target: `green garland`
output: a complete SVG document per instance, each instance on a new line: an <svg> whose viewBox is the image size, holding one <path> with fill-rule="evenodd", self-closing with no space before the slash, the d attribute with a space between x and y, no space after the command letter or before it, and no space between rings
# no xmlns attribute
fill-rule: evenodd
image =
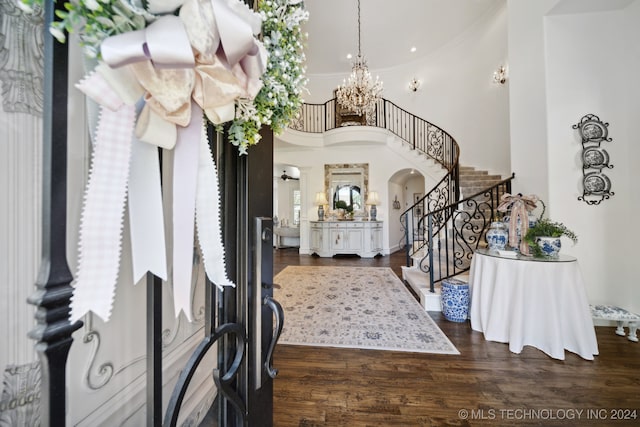
<svg viewBox="0 0 640 427"><path fill-rule="evenodd" d="M300 27L301 22L308 20L308 14L301 0L271 0L258 2L258 12L263 18L262 28L263 42L268 53L267 69L262 77L263 87L253 101L246 99L236 100L236 113L229 130L229 141L238 148L240 154L246 154L249 146L257 144L261 137L259 133L263 125L268 125L276 133L281 133L295 116L302 103L302 92L307 82L305 75L303 44L305 36ZM56 10L57 21L51 24L49 31L61 44L66 41L65 33L73 33L77 31L80 43L88 57L94 58L99 57L99 48L103 40L114 35L145 28L145 26L156 17L135 5L133 0L72 0L63 4L66 11ZM18 0L18 5L27 12L43 5L44 0Z"/></svg>
<svg viewBox="0 0 640 427"><path fill-rule="evenodd" d="M241 154L246 154L248 146L257 144L260 139L259 131L263 125L268 125L277 134L284 130L299 110L302 103L302 92L307 82L304 63L303 41L305 37L300 28L300 22L308 20L308 12L304 10L302 2L298 0L271 0L258 2L258 11L263 18L262 31L264 44L269 54L266 72L262 75L263 86L252 104L243 99L236 102L236 118L230 126L229 139L232 144L238 146Z"/></svg>
<svg viewBox="0 0 640 427"><path fill-rule="evenodd" d="M58 19L50 24L49 32L61 43L66 43L66 33L71 34L77 32L80 44L84 49L86 56L93 58L99 57L99 47L103 40L111 36L145 28L148 22L154 19L153 15L136 6L128 0L72 0L64 3L65 10L56 10L55 14ZM18 5L24 10L28 12L38 7L42 8L45 0L19 0Z"/></svg>

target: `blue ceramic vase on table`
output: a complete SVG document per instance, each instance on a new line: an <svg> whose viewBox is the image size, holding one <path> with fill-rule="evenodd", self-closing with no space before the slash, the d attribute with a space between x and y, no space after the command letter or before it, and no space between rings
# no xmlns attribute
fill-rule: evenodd
<svg viewBox="0 0 640 427"><path fill-rule="evenodd" d="M560 237L549 237L541 236L536 238L536 243L542 251L546 257L557 258L559 254L561 247L561 241Z"/></svg>
<svg viewBox="0 0 640 427"><path fill-rule="evenodd" d="M486 232L486 239L490 250L504 250L508 241L508 233L507 226L503 222L495 221L491 223L490 229Z"/></svg>

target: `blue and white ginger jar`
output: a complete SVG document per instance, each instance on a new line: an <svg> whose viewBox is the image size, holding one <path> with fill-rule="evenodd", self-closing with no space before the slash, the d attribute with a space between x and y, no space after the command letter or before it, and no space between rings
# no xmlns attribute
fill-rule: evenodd
<svg viewBox="0 0 640 427"><path fill-rule="evenodd" d="M508 230L506 225L502 222L498 221L495 221L491 223L490 229L486 232L486 239L490 250L504 250L508 241Z"/></svg>
<svg viewBox="0 0 640 427"><path fill-rule="evenodd" d="M516 230L517 242L516 246L512 249L519 251L520 243L522 239L521 226L521 220L518 216ZM528 227L531 228L537 223L538 219L535 215L529 214L528 217ZM507 231L510 229L510 215L503 216L503 222L506 227Z"/></svg>

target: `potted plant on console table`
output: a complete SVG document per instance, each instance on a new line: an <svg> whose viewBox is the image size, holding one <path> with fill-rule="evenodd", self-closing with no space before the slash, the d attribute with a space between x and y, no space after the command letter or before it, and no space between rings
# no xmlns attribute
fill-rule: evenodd
<svg viewBox="0 0 640 427"><path fill-rule="evenodd" d="M348 205L344 200L338 200L335 204L336 209L337 209L342 213L339 216L340 219L348 220L352 220L354 212L353 211L353 207L352 205Z"/></svg>
<svg viewBox="0 0 640 427"><path fill-rule="evenodd" d="M575 244L578 240L577 235L562 223L553 221L548 218L544 218L537 221L533 226L529 228L524 238L525 242L527 242L532 250L533 256L538 257L548 257L553 258L557 257L561 248L561 237L564 236L570 239Z"/></svg>

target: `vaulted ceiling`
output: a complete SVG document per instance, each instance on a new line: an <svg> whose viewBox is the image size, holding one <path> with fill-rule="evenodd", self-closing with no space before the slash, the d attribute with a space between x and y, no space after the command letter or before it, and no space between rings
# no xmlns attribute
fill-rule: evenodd
<svg viewBox="0 0 640 427"><path fill-rule="evenodd" d="M399 64L410 62L435 52L454 40L485 15L504 5L507 0L360 0L361 16L361 49L367 60L371 70L391 68ZM346 77L350 71L352 60L347 58L347 54L358 55L358 35L357 0L304 0L305 7L309 12L309 20L303 26L308 35L305 51L307 59L307 75L334 74ZM291 165L275 164L273 176L279 176L285 171L288 175L299 177L299 170ZM276 137L275 142L276 149L284 143ZM408 177L396 177L401 183ZM415 52L410 51L415 46Z"/></svg>
<svg viewBox="0 0 640 427"><path fill-rule="evenodd" d="M453 40L486 13L503 4L507 0L361 0L361 49L367 60L370 69L382 69L413 61L420 57L429 55ZM303 26L308 33L307 52L307 74L333 74L348 73L351 68L351 60L347 58L347 54L357 55L358 39L357 0L305 0L305 6L310 15L309 21Z"/></svg>

